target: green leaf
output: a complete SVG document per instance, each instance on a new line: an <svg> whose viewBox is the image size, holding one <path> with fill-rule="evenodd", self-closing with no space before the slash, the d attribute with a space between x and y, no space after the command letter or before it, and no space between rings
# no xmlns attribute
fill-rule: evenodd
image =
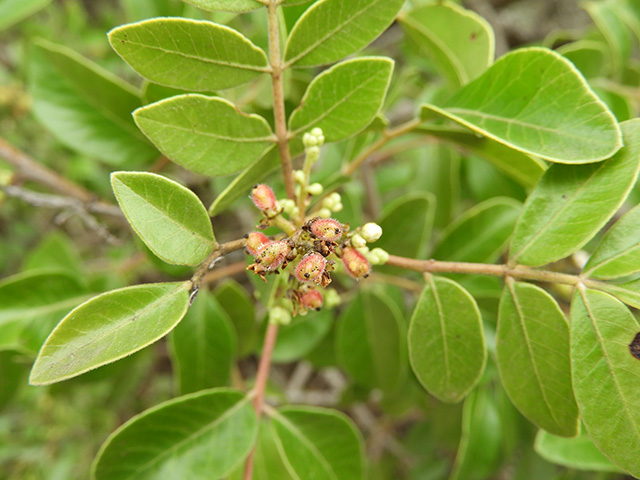
<svg viewBox="0 0 640 480"><path fill-rule="evenodd" d="M231 279L227 279L216 287L213 293L218 303L227 314L236 333L238 354L241 357L246 356L254 350L257 339L257 331L255 317L255 310L253 301L245 289L238 283Z"/></svg>
<svg viewBox="0 0 640 480"><path fill-rule="evenodd" d="M379 388L389 393L399 387L406 375L407 360L406 329L401 311L384 293L361 290L339 319L335 348L340 363L355 382L369 388Z"/></svg>
<svg viewBox="0 0 640 480"><path fill-rule="evenodd" d="M190 282L183 283L163 283L132 286L98 295L74 309L61 321L44 343L33 366L29 380L32 385L44 385L68 379L125 357L145 347L161 338L177 325L188 310Z"/></svg>
<svg viewBox="0 0 640 480"><path fill-rule="evenodd" d="M131 118L131 112L141 106L139 92L118 78L71 50L42 40L37 40L32 48L29 66L29 86L33 101L33 111L40 122L62 142L71 148L86 155L98 158L112 165L130 168L136 165L141 165L158 156L157 152L136 127Z"/></svg>
<svg viewBox="0 0 640 480"><path fill-rule="evenodd" d="M235 201L243 196L247 195L253 185L259 183L270 174L281 167L279 154L277 149L272 146L267 149L262 155L242 171L216 198L209 208L209 215L215 216L221 213L231 206Z"/></svg>
<svg viewBox="0 0 640 480"><path fill-rule="evenodd" d="M623 68L629 58L631 50L631 35L630 31L625 24L624 19L629 13L619 8L624 3L616 1L605 0L596 2L592 1L587 1L582 4L593 20L602 34L609 48L609 52L607 58L611 65L611 72L615 77L621 78Z"/></svg>
<svg viewBox="0 0 640 480"><path fill-rule="evenodd" d="M494 58L495 42L493 30L486 20L474 12L463 8L452 3L447 2L443 4L425 5L399 17L404 29L416 42L420 50L433 58L437 66L453 86L458 87L463 85L474 79L484 72L492 63Z"/></svg>
<svg viewBox="0 0 640 480"><path fill-rule="evenodd" d="M313 407L284 407L271 417L275 431L279 449L292 476L297 479L332 480L342 479L357 480L364 480L363 442L360 434L351 420L339 411Z"/></svg>
<svg viewBox="0 0 640 480"><path fill-rule="evenodd" d="M243 13L258 9L265 5L255 0L182 0L186 3L190 4L207 11L222 11L239 13Z"/></svg>
<svg viewBox="0 0 640 480"><path fill-rule="evenodd" d="M113 172L111 176L111 182L115 196L128 221L147 246L159 257L168 263L182 265L199 265L214 249L215 241L210 220L204 206L192 191L171 180L156 174L141 172Z"/></svg>
<svg viewBox="0 0 640 480"><path fill-rule="evenodd" d="M593 443L585 431L581 431L577 437L569 438L552 435L543 430L537 432L534 447L535 451L543 458L549 462L569 468L590 471L599 471L625 473L624 471L611 462L608 458L599 451Z"/></svg>
<svg viewBox="0 0 640 480"><path fill-rule="evenodd" d="M289 127L294 135L299 135L316 127L322 128L326 142L334 142L351 137L362 130L373 121L383 104L390 81L394 63L391 59L384 57L362 57L344 61L321 73L310 84L299 106L292 114L289 121Z"/></svg>
<svg viewBox="0 0 640 480"><path fill-rule="evenodd" d="M425 105L426 109L433 111L516 150L558 163L590 163L608 158L622 147L620 131L614 117L603 102L598 99L572 64L563 57L550 50L535 47L517 50L502 57L482 75L461 89L451 98L441 106Z"/></svg>
<svg viewBox="0 0 640 480"><path fill-rule="evenodd" d="M285 56L286 65L293 65L297 67L310 67L334 62L365 47L377 37L392 23L405 0L350 0L347 4L342 0L320 0L307 10L299 19L292 30L286 45Z"/></svg>
<svg viewBox="0 0 640 480"><path fill-rule="evenodd" d="M464 398L479 380L486 362L486 351L482 323L479 310L473 297L457 283L445 278L428 276L428 281L418 301L411 320L408 336L409 356L412 368L419 381L428 392L443 402L456 403Z"/></svg>
<svg viewBox="0 0 640 480"><path fill-rule="evenodd" d="M573 63L587 79L593 78L597 78L603 75L604 65L605 59L608 54L606 51L606 46L601 42L590 40L581 40L561 46L556 51L561 54Z"/></svg>
<svg viewBox="0 0 640 480"><path fill-rule="evenodd" d="M451 475L449 480L474 480L491 478L500 465L502 450L502 435L501 414L491 392L486 388L479 388L470 394L464 403L462 417L462 429L460 443Z"/></svg>
<svg viewBox="0 0 640 480"><path fill-rule="evenodd" d="M212 91L229 88L248 82L268 70L266 54L238 32L228 27L205 21L169 17L167 18L156 18L118 27L109 32L109 40L114 50L138 73L149 80L159 84L194 91Z"/></svg>
<svg viewBox="0 0 640 480"><path fill-rule="evenodd" d="M630 354L628 345L632 342L640 327L631 312L620 302L606 293L582 288L574 294L571 309L571 361L573 385L582 420L594 444L611 460L634 476L640 476L640 411L637 407L637 386L640 381L640 362Z"/></svg>
<svg viewBox="0 0 640 480"><path fill-rule="evenodd" d="M549 168L525 203L524 210L516 226L511 246L511 260L527 265L542 265L564 258L581 248L601 229L621 205L635 182L640 166L640 119L621 123L626 146L607 162L584 165L553 165Z"/></svg>
<svg viewBox="0 0 640 480"><path fill-rule="evenodd" d="M640 279L636 279L628 282L614 284L606 282L598 282L596 288L613 295L623 302L635 308L640 308Z"/></svg>
<svg viewBox="0 0 640 480"><path fill-rule="evenodd" d="M434 196L427 193L411 193L401 197L386 207L383 214L377 223L383 228L383 236L373 246L382 248L391 253L395 253L414 258L425 257L434 215Z"/></svg>
<svg viewBox="0 0 640 480"><path fill-rule="evenodd" d="M301 359L316 347L327 335L333 324L333 316L330 310L324 310L320 312L310 312L304 316L298 316L292 320L290 324L280 328L277 341L272 354L272 360L276 363L287 363Z"/></svg>
<svg viewBox="0 0 640 480"><path fill-rule="evenodd" d="M488 161L504 173L525 187L529 188L534 186L547 168L544 162L511 148L488 137L479 137L471 132L439 127L435 125L424 124L419 127L419 130L443 140L457 147L465 152L470 152Z"/></svg>
<svg viewBox="0 0 640 480"><path fill-rule="evenodd" d="M500 303L496 341L497 361L504 387L511 400L524 416L539 427L551 433L566 437L575 436L578 432L578 409L574 399L571 381L571 369L569 353L569 332L568 323L555 300L547 292L532 284L507 281Z"/></svg>
<svg viewBox="0 0 640 480"><path fill-rule="evenodd" d="M0 412L5 409L16 395L23 384L23 378L25 374L27 364L25 361L23 352L17 350L1 348L0 351Z"/></svg>
<svg viewBox="0 0 640 480"><path fill-rule="evenodd" d="M17 23L40 10L49 4L52 0L0 0L0 31L1 31Z"/></svg>
<svg viewBox="0 0 640 480"><path fill-rule="evenodd" d="M67 272L58 270L39 270L21 273L4 279L0 284L0 346L21 346L35 353L53 328L67 312L87 299L88 295L87 289L74 277Z"/></svg>
<svg viewBox="0 0 640 480"><path fill-rule="evenodd" d="M171 356L176 384L181 395L209 388L227 386L231 383L231 369L234 363L237 342L229 316L221 307L214 297L206 292L201 292L181 322L170 334Z"/></svg>
<svg viewBox="0 0 640 480"><path fill-rule="evenodd" d="M519 203L511 199L502 197L489 200L472 207L448 226L442 234L438 246L432 254L433 259L463 262L476 262L487 263L494 262L503 251L506 244L512 233L521 208Z"/></svg>
<svg viewBox="0 0 640 480"><path fill-rule="evenodd" d="M615 223L613 227L609 230L589 259L584 268L584 274L589 277L601 279L608 279L625 276L640 272L640 206L636 206Z"/></svg>
<svg viewBox="0 0 640 480"><path fill-rule="evenodd" d="M134 118L138 126L151 141L171 160L188 169L204 175L214 176L234 173L248 166L264 153L272 144L274 137L266 120L256 114L245 114L227 100L221 98L187 94L174 97L140 108L134 112Z"/></svg>
<svg viewBox="0 0 640 480"><path fill-rule="evenodd" d="M93 464L92 472L94 480L122 480L133 479L142 480L216 478L224 477L243 461L253 446L257 433L257 421L249 398L240 392L224 389L216 389L184 396L165 402L134 417L112 434L102 446Z"/></svg>
<svg viewBox="0 0 640 480"><path fill-rule="evenodd" d="M69 237L60 231L56 230L48 234L41 240L36 248L28 253L23 264L23 270L52 269L64 270L77 277L81 278L84 272L84 267L76 246Z"/></svg>

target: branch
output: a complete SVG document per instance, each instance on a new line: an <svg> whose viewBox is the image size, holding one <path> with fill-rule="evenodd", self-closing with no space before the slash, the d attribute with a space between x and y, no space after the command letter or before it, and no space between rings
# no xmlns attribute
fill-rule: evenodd
<svg viewBox="0 0 640 480"><path fill-rule="evenodd" d="M68 180L53 170L35 161L25 153L16 148L0 136L0 156L7 162L15 167L22 179L33 181L49 188L55 192L77 200L83 204L84 208L87 212L107 215L125 221L124 216L119 208L114 205L97 199L94 193Z"/></svg>
<svg viewBox="0 0 640 480"><path fill-rule="evenodd" d="M423 273L452 273L471 274L495 276L543 282L564 284L574 286L583 285L590 288L601 289L604 283L588 279L581 276L531 268L519 265L514 266L474 263L441 261L433 260L418 260L394 255L390 255L386 264Z"/></svg>
<svg viewBox="0 0 640 480"><path fill-rule="evenodd" d="M243 238L221 244L217 244L209 255L200 265L194 274L191 279L192 287L192 291L198 291L204 280L206 281L205 277L210 270L214 267L219 260L229 253L244 248L246 240Z"/></svg>
<svg viewBox="0 0 640 480"><path fill-rule="evenodd" d="M95 232L106 241L111 244L116 245L121 242L92 216L83 202L75 198L57 195L39 193L20 187L11 185L5 186L0 184L0 190L10 197L19 199L33 206L62 210L68 212L73 215L77 215L88 229Z"/></svg>
<svg viewBox="0 0 640 480"><path fill-rule="evenodd" d="M273 95L274 118L277 141L277 145L279 150L285 186L288 198L295 200L295 186L293 176L293 170L286 121L283 85L283 67L280 52L280 44L277 8L279 2L273 0L267 5L268 19L269 47L269 54L271 66L272 85Z"/></svg>

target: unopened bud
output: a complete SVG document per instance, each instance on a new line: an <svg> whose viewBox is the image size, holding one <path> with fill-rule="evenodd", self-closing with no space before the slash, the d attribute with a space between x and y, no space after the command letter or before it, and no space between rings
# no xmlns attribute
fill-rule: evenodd
<svg viewBox="0 0 640 480"><path fill-rule="evenodd" d="M256 256L259 249L264 245L271 241L267 236L260 232L252 232L247 236L246 243L246 247L251 255Z"/></svg>
<svg viewBox="0 0 640 480"><path fill-rule="evenodd" d="M256 263L259 263L266 271L273 271L279 268L284 262L287 256L291 252L291 248L286 241L273 241L261 246L257 251L255 258Z"/></svg>
<svg viewBox="0 0 640 480"><path fill-rule="evenodd" d="M284 325L288 325L291 321L291 313L283 307L276 306L271 308L269 312L269 323L271 324Z"/></svg>
<svg viewBox="0 0 640 480"><path fill-rule="evenodd" d="M317 290L313 289L305 292L300 296L300 303L305 307L309 309L320 310L323 304L323 297L321 293Z"/></svg>
<svg viewBox="0 0 640 480"><path fill-rule="evenodd" d="M383 232L381 227L375 223L371 222L364 225L361 230L362 237L368 242L374 242L378 240L381 236Z"/></svg>
<svg viewBox="0 0 640 480"><path fill-rule="evenodd" d="M364 255L354 248L347 247L343 249L342 256L342 261L346 269L351 276L357 279L365 277L370 273L370 266L369 262Z"/></svg>
<svg viewBox="0 0 640 480"><path fill-rule="evenodd" d="M361 235L357 234L356 234L351 237L351 245L356 248L365 247L367 242L366 241Z"/></svg>
<svg viewBox="0 0 640 480"><path fill-rule="evenodd" d="M326 259L321 255L317 253L312 253L302 258L295 270L295 274L297 279L302 282L315 281L316 283L321 279L326 267Z"/></svg>
<svg viewBox="0 0 640 480"><path fill-rule="evenodd" d="M332 209L334 212L338 212L343 210L343 204L340 202L338 202L338 203L334 205Z"/></svg>
<svg viewBox="0 0 640 480"><path fill-rule="evenodd" d="M328 219L332 214L331 210L330 210L326 208L322 208L322 209L318 211L318 215L323 218L326 219Z"/></svg>
<svg viewBox="0 0 640 480"><path fill-rule="evenodd" d="M318 158L320 154L320 148L317 146L311 146L306 149L306 155L314 160Z"/></svg>
<svg viewBox="0 0 640 480"><path fill-rule="evenodd" d="M313 147L318 145L318 141L316 137L316 136L310 133L305 133L303 136L302 141L305 148Z"/></svg>
<svg viewBox="0 0 640 480"><path fill-rule="evenodd" d="M297 183L301 184L305 183L305 176L303 171L301 170L295 170L294 173L294 179Z"/></svg>
<svg viewBox="0 0 640 480"><path fill-rule="evenodd" d="M367 257L372 264L377 265L382 265L386 263L389 259L389 255L386 251L381 248L375 248L370 251Z"/></svg>
<svg viewBox="0 0 640 480"><path fill-rule="evenodd" d="M317 196L317 195L321 195L323 191L323 186L319 183L313 183L307 187L307 191L309 194Z"/></svg>
<svg viewBox="0 0 640 480"><path fill-rule="evenodd" d="M267 211L277 211L277 204L275 195L272 189L268 186L264 184L260 184L254 186L251 193L251 197L253 202L257 208L264 212Z"/></svg>
<svg viewBox="0 0 640 480"><path fill-rule="evenodd" d="M290 199L281 199L283 200L279 200L284 212L290 215L292 214L293 210L296 206L296 202L294 200Z"/></svg>
<svg viewBox="0 0 640 480"><path fill-rule="evenodd" d="M310 226L310 230L313 235L322 240L336 242L342 237L343 229L341 224L337 220L329 218L323 218L314 221Z"/></svg>
<svg viewBox="0 0 640 480"><path fill-rule="evenodd" d="M324 289L324 306L327 308L332 308L341 304L341 300L340 296L336 290L332 288Z"/></svg>

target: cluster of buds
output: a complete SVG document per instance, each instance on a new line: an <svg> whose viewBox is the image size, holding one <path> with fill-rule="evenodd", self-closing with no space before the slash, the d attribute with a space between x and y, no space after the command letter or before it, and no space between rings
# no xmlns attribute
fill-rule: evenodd
<svg viewBox="0 0 640 480"><path fill-rule="evenodd" d="M279 300L270 305L270 321L281 323L288 322L286 313L302 316L311 310L318 310L324 305L335 305L340 302L336 290L325 288L332 282L331 273L342 263L342 271L357 280L368 277L372 264L383 264L388 258L388 254L378 247L370 251L366 244L377 241L382 233L381 227L374 223L368 223L351 231L349 224L343 224L330 216L343 208L340 194L334 192L324 197L310 218L304 215L312 197L324 194L320 183L309 183L311 166L319 158L320 148L325 141L321 129L314 129L303 136L306 157L303 170L294 171L296 199L277 199L271 188L263 184L255 185L251 193L251 199L264 216L258 228L273 226L281 228L287 234L270 238L258 231L246 235L246 251L254 257L254 262L246 268L266 281L266 275L285 272L287 283L286 294L278 295Z"/></svg>

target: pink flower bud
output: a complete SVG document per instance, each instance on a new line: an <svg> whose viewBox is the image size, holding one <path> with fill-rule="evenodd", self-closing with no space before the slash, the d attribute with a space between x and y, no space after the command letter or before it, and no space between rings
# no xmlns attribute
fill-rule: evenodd
<svg viewBox="0 0 640 480"><path fill-rule="evenodd" d="M251 255L256 256L259 248L264 245L271 241L267 236L260 232L251 232L246 238L246 245L245 245L247 249Z"/></svg>
<svg viewBox="0 0 640 480"><path fill-rule="evenodd" d="M252 190L251 195L252 200L256 207L262 211L272 210L272 211L276 209L276 198L274 193L272 189L268 186L264 184L260 184L254 186Z"/></svg>
<svg viewBox="0 0 640 480"><path fill-rule="evenodd" d="M329 218L327 219L319 218L311 223L310 228L311 233L316 237L322 240L333 242L337 242L341 237L343 233L343 227L337 220Z"/></svg>
<svg viewBox="0 0 640 480"><path fill-rule="evenodd" d="M323 302L323 296L319 291L315 290L309 290L303 293L300 297L300 303L305 307L309 309L319 310L322 306Z"/></svg>
<svg viewBox="0 0 640 480"><path fill-rule="evenodd" d="M327 262L323 256L317 253L311 253L302 258L302 259L297 266L295 272L296 277L299 281L304 282L313 281L317 283L320 281L325 270Z"/></svg>
<svg viewBox="0 0 640 480"><path fill-rule="evenodd" d="M291 248L286 241L272 241L259 247L255 256L255 261L263 267L263 269L270 272L278 269L285 261L288 254L290 253Z"/></svg>
<svg viewBox="0 0 640 480"><path fill-rule="evenodd" d="M342 256L342 261L346 269L350 275L357 279L365 277L370 273L370 265L368 260L357 250L349 247L343 249Z"/></svg>

